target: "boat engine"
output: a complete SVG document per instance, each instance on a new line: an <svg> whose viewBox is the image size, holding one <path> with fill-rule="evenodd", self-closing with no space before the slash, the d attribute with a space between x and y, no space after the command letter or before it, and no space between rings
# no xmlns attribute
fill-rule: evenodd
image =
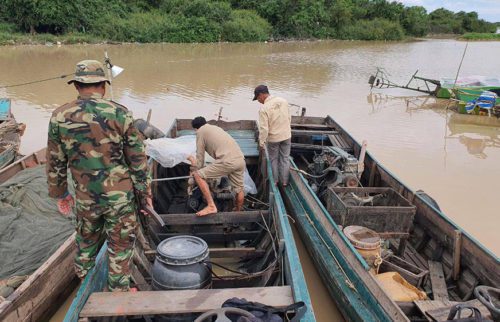
<svg viewBox="0 0 500 322"><path fill-rule="evenodd" d="M233 205L232 205L235 195L231 187L228 177L224 176L219 178L213 179L208 179L207 181L215 203L219 211L230 211ZM194 211L198 211L202 209L207 205L203 198L201 191L197 186L192 178L188 181L188 195L187 206L188 210Z"/></svg>
<svg viewBox="0 0 500 322"><path fill-rule="evenodd" d="M313 162L308 165L309 173L313 173L310 176L310 184L316 192L327 186L337 187L335 186L357 187L361 173L358 167L358 160L352 155L337 147L325 147L323 151L313 157Z"/></svg>

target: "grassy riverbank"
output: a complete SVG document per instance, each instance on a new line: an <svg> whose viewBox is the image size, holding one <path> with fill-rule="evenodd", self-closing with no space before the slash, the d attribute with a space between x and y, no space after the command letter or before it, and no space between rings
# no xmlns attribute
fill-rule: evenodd
<svg viewBox="0 0 500 322"><path fill-rule="evenodd" d="M500 34L484 33L467 33L463 35L458 39L464 40L473 41L500 41Z"/></svg>
<svg viewBox="0 0 500 322"><path fill-rule="evenodd" d="M7 33L0 31L0 45L39 45L62 44L93 44L102 43L107 42L99 37L87 34L71 33L64 35L40 34L32 35L28 34L16 33Z"/></svg>

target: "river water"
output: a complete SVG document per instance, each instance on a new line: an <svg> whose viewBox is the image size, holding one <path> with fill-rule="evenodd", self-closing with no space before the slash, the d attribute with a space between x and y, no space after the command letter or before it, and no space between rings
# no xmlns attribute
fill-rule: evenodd
<svg viewBox="0 0 500 322"><path fill-rule="evenodd" d="M335 41L245 44L156 44L0 47L0 86L27 82L72 73L76 62L85 59L102 59L106 50L113 62L126 69L113 83L113 97L133 111L135 117L146 118L148 110L152 108L152 123L160 128L166 129L175 117L189 118L200 115L215 118L221 107L223 116L229 120L257 118L259 104L251 101L254 87L261 83L267 84L272 94L282 96L295 105L306 107L308 115L320 116L331 115L358 140L368 140L368 150L383 164L413 189L423 189L434 198L449 217L496 254L500 254L500 213L497 200L500 189L500 122L495 119L458 115L446 108L448 103L405 90L378 90L371 92L367 82L378 66L384 68L396 83L405 83L418 68L420 76L437 79L456 76L466 43L452 40L429 40L414 42L339 42ZM0 97L12 98L15 117L28 125L20 148L24 154L45 147L47 136L46 130L50 112L56 107L75 98L76 93L73 87L66 84L67 78L19 87L0 88ZM461 76L480 75L500 77L500 42L475 42L469 44L460 71ZM331 315L339 316L330 302L322 303L327 297L325 291L314 286L310 288L316 302L315 309L320 320L327 321ZM307 258L303 260L310 284L321 284ZM292 113L298 113L300 107L292 106Z"/></svg>

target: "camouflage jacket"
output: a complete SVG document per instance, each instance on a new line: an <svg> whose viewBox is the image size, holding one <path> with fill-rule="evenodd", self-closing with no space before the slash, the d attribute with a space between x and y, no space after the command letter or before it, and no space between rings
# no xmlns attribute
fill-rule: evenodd
<svg viewBox="0 0 500 322"><path fill-rule="evenodd" d="M147 169L147 161L141 135L133 125L133 119L131 113L124 107L116 103L103 99L100 94L96 93L90 96L80 97L77 100L59 107L53 112L49 123L47 157L47 172L49 191L49 196L59 198L65 195L67 191L67 169L69 168L74 182L77 202L107 206L131 201L134 197L134 189L138 194L147 195L151 179Z"/></svg>

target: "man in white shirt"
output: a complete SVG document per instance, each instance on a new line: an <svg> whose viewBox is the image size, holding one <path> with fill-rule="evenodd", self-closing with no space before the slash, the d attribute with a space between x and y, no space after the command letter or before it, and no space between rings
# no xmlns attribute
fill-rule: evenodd
<svg viewBox="0 0 500 322"><path fill-rule="evenodd" d="M290 165L289 160L291 145L291 117L288 102L284 99L279 97L271 96L266 85L260 85L255 88L253 100L263 104L259 111L259 147L267 146L270 159L275 183L280 182L285 188L288 184L289 172Z"/></svg>

